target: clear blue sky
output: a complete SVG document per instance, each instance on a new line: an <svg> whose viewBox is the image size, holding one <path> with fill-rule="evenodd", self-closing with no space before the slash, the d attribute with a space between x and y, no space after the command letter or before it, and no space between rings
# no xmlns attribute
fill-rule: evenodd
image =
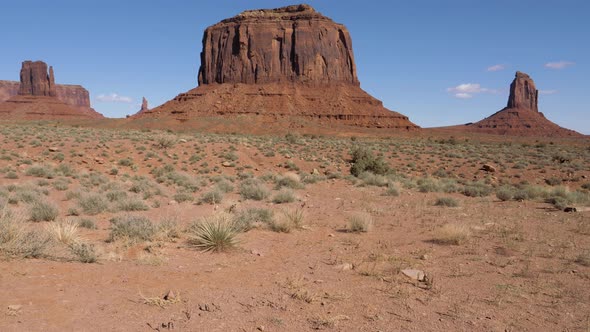
<svg viewBox="0 0 590 332"><path fill-rule="evenodd" d="M409 116L412 121L423 127L450 125L480 120L505 106L509 85L517 69L530 74L541 91L540 109L551 121L590 135L590 66L590 1L501 0L487 1L464 0L364 1L306 1L320 12L347 26L352 36L358 74L362 88L383 101L386 107ZM196 86L202 35L206 27L247 9L272 8L295 3L281 0L218 1L172 0L111 0L91 1L69 0L20 0L3 2L0 11L0 28L3 32L0 53L0 79L17 80L22 60L42 60L55 67L57 83L82 85L90 91L94 109L110 117L121 117L137 112L142 96L147 96L151 106L156 106Z"/></svg>

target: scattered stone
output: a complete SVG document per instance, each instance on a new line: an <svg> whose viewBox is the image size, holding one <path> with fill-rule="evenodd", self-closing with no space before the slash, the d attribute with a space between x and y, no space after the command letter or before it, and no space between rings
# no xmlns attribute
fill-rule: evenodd
<svg viewBox="0 0 590 332"><path fill-rule="evenodd" d="M177 205L178 203L178 202L174 200L170 200L172 201L169 201L168 205Z"/></svg>
<svg viewBox="0 0 590 332"><path fill-rule="evenodd" d="M61 150L57 147L49 147L49 151L52 152L57 152Z"/></svg>
<svg viewBox="0 0 590 332"><path fill-rule="evenodd" d="M491 165L487 164L484 164L481 169L482 170L487 172L494 173L496 172L496 168Z"/></svg>
<svg viewBox="0 0 590 332"><path fill-rule="evenodd" d="M262 255L259 251L255 250L251 250L251 254L254 255L259 256L261 257Z"/></svg>
<svg viewBox="0 0 590 332"><path fill-rule="evenodd" d="M314 168L311 173L313 175L320 175L320 173L318 169Z"/></svg>
<svg viewBox="0 0 590 332"><path fill-rule="evenodd" d="M262 325L258 327L257 326L257 330L261 331L265 331L265 327Z"/></svg>
<svg viewBox="0 0 590 332"><path fill-rule="evenodd" d="M225 167L232 167L232 163L228 162L230 161L226 161L222 163L222 166Z"/></svg>
<svg viewBox="0 0 590 332"><path fill-rule="evenodd" d="M414 269L405 269L401 271L405 276L413 280L418 281L424 281L426 277L426 276L425 272L420 270Z"/></svg>
<svg viewBox="0 0 590 332"><path fill-rule="evenodd" d="M179 142L182 143L186 143L189 142L185 139L180 139Z"/></svg>
<svg viewBox="0 0 590 332"><path fill-rule="evenodd" d="M353 264L351 263L342 263L344 264L340 264L333 267L338 270L343 271L353 270L354 268Z"/></svg>
<svg viewBox="0 0 590 332"><path fill-rule="evenodd" d="M169 290L163 297L164 300L167 301L172 301L176 300L177 297L175 293L171 290Z"/></svg>
<svg viewBox="0 0 590 332"><path fill-rule="evenodd" d="M14 311L16 312L21 310L23 306L21 305L9 305L7 310Z"/></svg>

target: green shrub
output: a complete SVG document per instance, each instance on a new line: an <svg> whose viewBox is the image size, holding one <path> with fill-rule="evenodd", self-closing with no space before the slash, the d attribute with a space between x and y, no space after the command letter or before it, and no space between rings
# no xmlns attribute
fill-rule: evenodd
<svg viewBox="0 0 590 332"><path fill-rule="evenodd" d="M247 179L242 182L240 186L239 192L242 198L245 199L259 200L263 200L268 197L270 193L268 189L264 185L253 179Z"/></svg>
<svg viewBox="0 0 590 332"><path fill-rule="evenodd" d="M122 200L117 203L117 209L120 211L145 211L149 210L149 206L147 205L142 201L136 198L128 198L123 200Z"/></svg>
<svg viewBox="0 0 590 332"><path fill-rule="evenodd" d="M108 201L102 195L98 194L91 193L81 197L79 200L79 204L85 213L89 215L95 215L106 211L109 207Z"/></svg>
<svg viewBox="0 0 590 332"><path fill-rule="evenodd" d="M53 170L50 166L46 165L33 165L26 170L25 174L29 176L40 177L44 178L51 179L56 176Z"/></svg>
<svg viewBox="0 0 590 332"><path fill-rule="evenodd" d="M364 172L359 175L359 178L363 181L363 185L372 186L384 187L388 185L389 184L389 180L386 176L374 174L370 172Z"/></svg>
<svg viewBox="0 0 590 332"><path fill-rule="evenodd" d="M380 157L375 157L370 149L358 146L354 148L351 152L352 160L351 158L352 165L351 170L351 174L358 177L364 172L369 172L380 175L384 175L390 172L391 170L388 164Z"/></svg>
<svg viewBox="0 0 590 332"><path fill-rule="evenodd" d="M89 244L85 243L75 243L69 247L71 251L77 258L77 260L83 263L93 263L97 262L98 258L95 249L94 245Z"/></svg>
<svg viewBox="0 0 590 332"><path fill-rule="evenodd" d="M214 204L220 204L223 199L223 194L220 190L214 189L210 191L205 193L201 196L200 201L201 203Z"/></svg>
<svg viewBox="0 0 590 332"><path fill-rule="evenodd" d="M235 225L236 229L243 232L251 229L254 223L262 223L268 225L272 223L274 219L274 215L273 211L268 209L254 208L249 209L241 212L236 215L233 220Z"/></svg>
<svg viewBox="0 0 590 332"><path fill-rule="evenodd" d="M52 221L56 219L59 214L58 208L53 204L48 202L42 201L34 201L30 206L30 220L34 222L47 221Z"/></svg>
<svg viewBox="0 0 590 332"><path fill-rule="evenodd" d="M457 200L451 197L440 197L442 198L438 198L435 202L435 206L455 207L459 206L459 204Z"/></svg>
<svg viewBox="0 0 590 332"><path fill-rule="evenodd" d="M88 219L84 218L78 221L78 225L83 228L90 229L97 229L96 223L91 219Z"/></svg>
<svg viewBox="0 0 590 332"><path fill-rule="evenodd" d="M273 203L277 204L290 203L295 201L295 196L292 190L288 189L285 188L276 193L272 200Z"/></svg>
<svg viewBox="0 0 590 332"><path fill-rule="evenodd" d="M116 217L110 220L111 224L111 230L108 241L111 242L122 240L127 242L134 243L141 241L150 241L154 239L157 229L153 223L147 217L128 215L124 216Z"/></svg>
<svg viewBox="0 0 590 332"><path fill-rule="evenodd" d="M513 187L509 186L501 186L496 192L496 197L502 201L509 201L513 199L515 195L515 191Z"/></svg>
<svg viewBox="0 0 590 332"><path fill-rule="evenodd" d="M186 202L192 202L194 198L193 199L193 194L185 192L177 192L173 197L174 200L179 203Z"/></svg>
<svg viewBox="0 0 590 332"><path fill-rule="evenodd" d="M470 197L484 197L489 195L492 193L493 189L492 187L480 182L473 182L473 183L465 185L463 192L464 195Z"/></svg>

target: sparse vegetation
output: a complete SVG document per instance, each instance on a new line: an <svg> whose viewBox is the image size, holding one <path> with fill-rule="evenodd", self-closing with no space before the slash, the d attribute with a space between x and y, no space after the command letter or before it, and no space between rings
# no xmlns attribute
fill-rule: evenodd
<svg viewBox="0 0 590 332"><path fill-rule="evenodd" d="M190 226L188 231L190 244L205 252L220 252L229 250L233 248L237 245L237 238L238 232L230 215L223 213L218 213L218 214L208 217L194 223Z"/></svg>
<svg viewBox="0 0 590 332"><path fill-rule="evenodd" d="M366 213L355 213L347 218L348 222L348 231L355 233L364 233L369 232L373 228L374 222L373 218L370 214Z"/></svg>

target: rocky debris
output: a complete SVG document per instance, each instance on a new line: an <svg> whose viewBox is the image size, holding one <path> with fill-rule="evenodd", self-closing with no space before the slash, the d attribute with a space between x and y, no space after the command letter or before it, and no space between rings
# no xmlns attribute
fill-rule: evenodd
<svg viewBox="0 0 590 332"><path fill-rule="evenodd" d="M228 161L224 161L222 164L223 167L232 167L233 165L232 163Z"/></svg>
<svg viewBox="0 0 590 332"><path fill-rule="evenodd" d="M484 164L481 168L481 170L486 171L484 172L494 173L496 172L496 168L493 166L488 164Z"/></svg>
<svg viewBox="0 0 590 332"><path fill-rule="evenodd" d="M177 295L171 290L167 291L162 298L166 301L175 301L177 299Z"/></svg>
<svg viewBox="0 0 590 332"><path fill-rule="evenodd" d="M590 212L590 207L566 207L564 210L564 212L570 212L568 213L579 212Z"/></svg>
<svg viewBox="0 0 590 332"><path fill-rule="evenodd" d="M334 269L338 270L343 271L353 270L354 269L354 265L350 263L344 263L334 266Z"/></svg>
<svg viewBox="0 0 590 332"><path fill-rule="evenodd" d="M49 67L49 73L48 70L47 64L41 61L24 61L22 65L20 73L20 86L18 94L24 96L50 96L54 97L57 95L56 91L54 73L52 67Z"/></svg>
<svg viewBox="0 0 590 332"><path fill-rule="evenodd" d="M57 152L61 150L57 147L50 147L47 149L51 152Z"/></svg>
<svg viewBox="0 0 590 332"><path fill-rule="evenodd" d="M382 103L362 90L357 76L352 47L352 40L346 27L331 20L307 5L298 5L280 8L246 11L234 17L222 21L206 29L204 33L198 82L199 86L154 109L134 115L133 119L156 118L156 123L166 123L161 119L170 118L182 123L204 117L240 118L241 130L248 130L250 126L244 124L245 119L255 119L255 127L259 122L263 128L268 128L267 124L276 124L281 120L293 127L302 127L309 124L331 125L340 124L363 127L409 130L419 128L404 115L387 110Z"/></svg>
<svg viewBox="0 0 590 332"><path fill-rule="evenodd" d="M401 273L405 275L407 277L413 280L418 281L425 281L426 276L425 272L420 270L414 269L403 269L405 270L401 270Z"/></svg>
<svg viewBox="0 0 590 332"><path fill-rule="evenodd" d="M559 126L545 118L544 114L538 111L538 92L534 82L530 76L521 72L516 72L515 78L510 86L510 93L506 107L487 118L475 123L469 124L462 127L463 130L500 135L531 136L556 137L584 137L579 133Z"/></svg>

